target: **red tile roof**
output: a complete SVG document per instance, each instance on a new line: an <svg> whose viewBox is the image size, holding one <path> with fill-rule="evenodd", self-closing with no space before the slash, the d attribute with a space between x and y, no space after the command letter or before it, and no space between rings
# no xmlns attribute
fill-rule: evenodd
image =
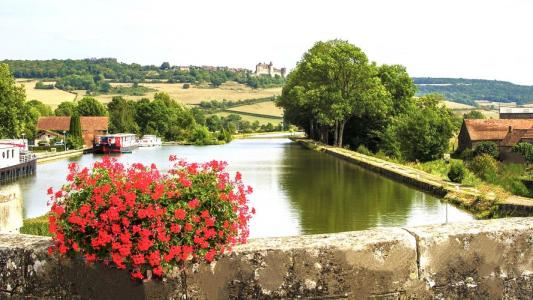
<svg viewBox="0 0 533 300"><path fill-rule="evenodd" d="M520 142L523 137L529 129L513 129L512 132L508 132L505 137L500 144L502 146L507 146L511 147Z"/></svg>
<svg viewBox="0 0 533 300"><path fill-rule="evenodd" d="M68 131L70 127L70 117L66 116L60 117L52 116L54 117L39 117L37 124L37 130L49 130L64 131L62 130Z"/></svg>
<svg viewBox="0 0 533 300"><path fill-rule="evenodd" d="M465 119L464 122L471 141L504 140L509 132L509 127L511 126L513 131L518 130L526 130L533 127L533 119L491 119L487 120L481 119Z"/></svg>
<svg viewBox="0 0 533 300"><path fill-rule="evenodd" d="M108 129L109 117L105 116L82 116L81 118L80 116L80 121L82 130L86 130L91 132L96 131L107 131Z"/></svg>
<svg viewBox="0 0 533 300"><path fill-rule="evenodd" d="M66 116L62 116L58 117L54 116L52 117L39 117L37 125L37 130L43 130L68 131L70 128L70 117ZM105 116L103 117L85 116L80 117L80 122L82 131L86 131L90 132L97 131L104 131L108 130L108 125L109 117Z"/></svg>

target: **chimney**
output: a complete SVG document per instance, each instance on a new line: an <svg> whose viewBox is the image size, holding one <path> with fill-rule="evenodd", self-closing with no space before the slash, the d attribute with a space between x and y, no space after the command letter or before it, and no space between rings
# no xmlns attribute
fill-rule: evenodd
<svg viewBox="0 0 533 300"><path fill-rule="evenodd" d="M512 133L513 131L513 129L511 125L509 125L508 130L509 133Z"/></svg>

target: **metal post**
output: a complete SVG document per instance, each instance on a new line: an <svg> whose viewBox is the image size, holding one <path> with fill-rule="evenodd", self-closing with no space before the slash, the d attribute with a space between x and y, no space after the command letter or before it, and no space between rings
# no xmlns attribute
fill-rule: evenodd
<svg viewBox="0 0 533 300"><path fill-rule="evenodd" d="M66 131L65 130L63 131L64 137L64 142L63 140L64 144L64 151L66 151L67 150L66 145Z"/></svg>

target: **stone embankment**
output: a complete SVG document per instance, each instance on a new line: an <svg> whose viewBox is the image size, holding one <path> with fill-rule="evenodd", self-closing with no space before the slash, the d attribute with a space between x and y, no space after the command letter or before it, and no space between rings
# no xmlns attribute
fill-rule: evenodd
<svg viewBox="0 0 533 300"><path fill-rule="evenodd" d="M337 299L529 299L533 293L533 218L510 218L451 224L401 228L383 228L363 231L293 237L252 239L248 244L236 247L232 253L209 265L195 265L164 280L157 280L141 283L130 281L128 272L99 265L85 265L81 259L68 259L47 256L50 238L25 235L0 235L0 298L129 299L276 299L280 298Z"/></svg>
<svg viewBox="0 0 533 300"><path fill-rule="evenodd" d="M83 154L90 149L80 149L78 150L70 150L59 152L41 152L36 153L38 163L41 163L50 161L69 157L78 156Z"/></svg>
<svg viewBox="0 0 533 300"><path fill-rule="evenodd" d="M475 188L443 180L439 177L414 168L366 155L353 151L341 148L324 145L311 140L294 138L294 141L307 148L314 150L321 151L379 173L391 178L437 195L476 214L482 213L486 216L533 216L533 199L516 196L512 196L506 199L491 199L494 195L480 193Z"/></svg>

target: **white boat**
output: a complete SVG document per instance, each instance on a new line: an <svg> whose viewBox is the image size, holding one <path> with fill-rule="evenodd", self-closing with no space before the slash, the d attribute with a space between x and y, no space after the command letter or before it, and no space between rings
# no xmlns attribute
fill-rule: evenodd
<svg viewBox="0 0 533 300"><path fill-rule="evenodd" d="M161 138L159 138L155 135L144 135L138 142L139 147L146 147L161 146L162 144Z"/></svg>
<svg viewBox="0 0 533 300"><path fill-rule="evenodd" d="M36 172L36 156L28 150L27 141L22 139L4 139L0 141L0 184L25 176L31 175Z"/></svg>

